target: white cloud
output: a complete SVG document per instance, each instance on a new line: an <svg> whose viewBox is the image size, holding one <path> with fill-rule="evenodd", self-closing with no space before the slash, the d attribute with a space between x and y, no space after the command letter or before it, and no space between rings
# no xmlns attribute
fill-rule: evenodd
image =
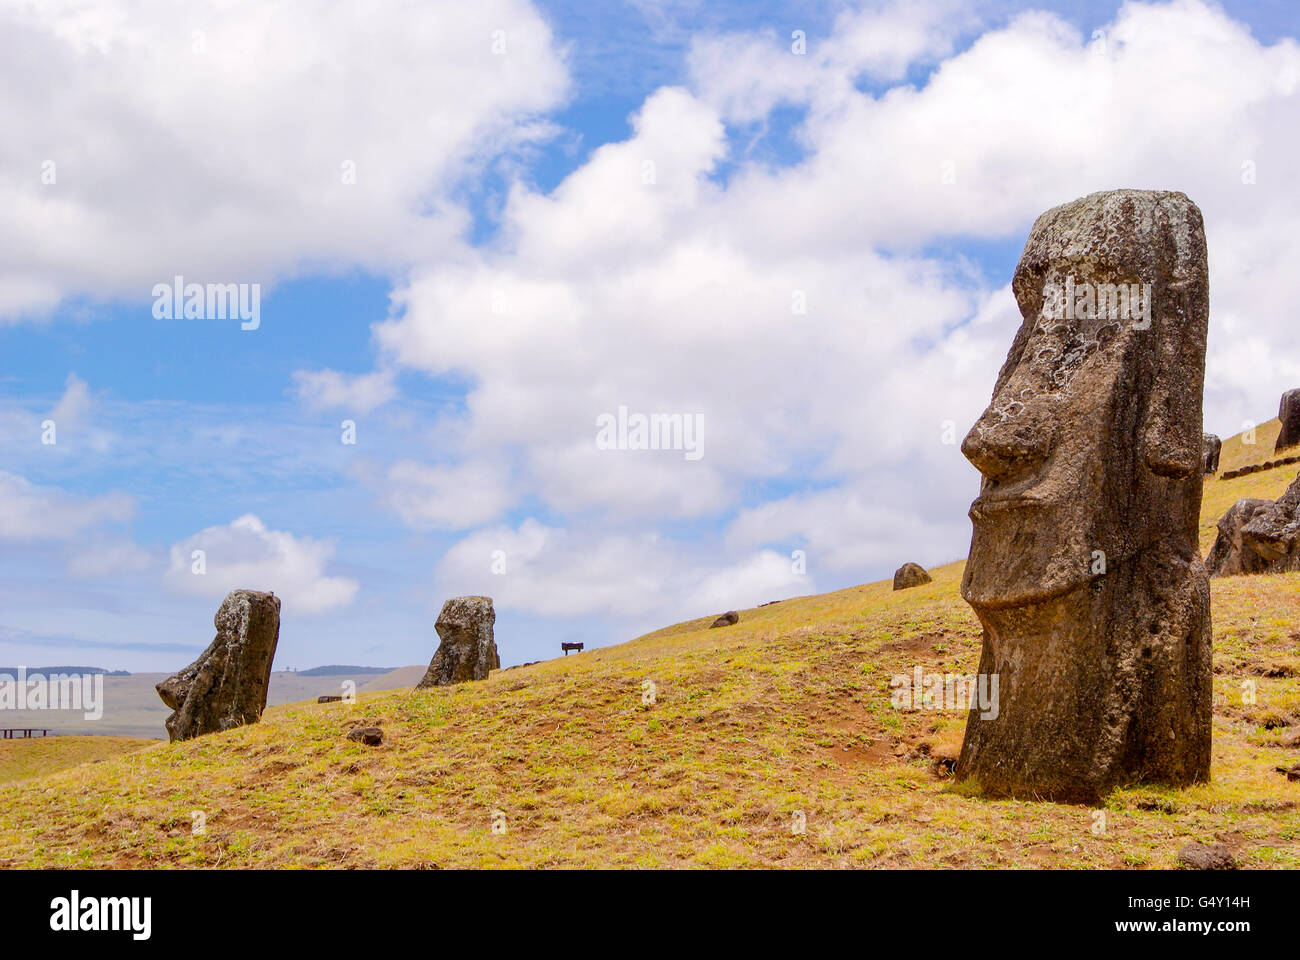
<svg viewBox="0 0 1300 960"><path fill-rule="evenodd" d="M468 529L496 519L513 502L506 468L496 464L468 461L453 465L428 465L403 460L392 464L385 479L383 497L384 503L407 523L418 529Z"/></svg>
<svg viewBox="0 0 1300 960"><path fill-rule="evenodd" d="M56 488L33 485L21 476L0 471L0 538L24 541L37 540L68 540L102 524L126 521L135 513L136 504L133 498L121 492L89 497L71 494Z"/></svg>
<svg viewBox="0 0 1300 960"><path fill-rule="evenodd" d="M617 620L643 617L688 618L809 592L814 590L811 578L795 573L790 558L769 550L742 553L723 562L693 554L690 547L652 534L604 536L572 533L562 528L550 527L530 518L514 528L504 526L475 532L446 551L434 577L439 591L448 595L471 593L491 595L499 607L549 617L606 616Z"/></svg>
<svg viewBox="0 0 1300 960"><path fill-rule="evenodd" d="M181 6L164 0L105 0L92 6L71 0L3 5L0 21L0 111L13 135L0 139L0 265L0 319L47 308L70 295L147 300L152 286L179 273L197 282L267 282L310 264L361 264L381 271L449 247L469 220L453 199L456 185L490 159L549 135L536 118L566 95L567 77L546 23L525 0L396 0L361 10L345 0L290 0L270 5L254 0L201 0Z"/></svg>
<svg viewBox="0 0 1300 960"><path fill-rule="evenodd" d="M944 250L976 238L1016 243L1041 211L1094 190L1123 186L1183 189L1206 213L1214 297L1206 422L1269 416L1282 389L1299 383L1288 304L1300 297L1300 276L1285 265L1300 258L1300 196L1281 172L1300 147L1300 49L1290 40L1266 48L1219 9L1189 0L1160 5L1126 4L1097 41L1050 14L1027 12L950 56L952 39L970 24L945 3L927 4L918 19L896 4L841 18L837 33L796 59L783 36L736 35L697 44L690 88L665 88L647 98L628 141L603 147L547 196L517 185L506 204L501 242L448 263L421 268L394 298L401 310L375 331L387 361L437 374L458 371L471 381L462 430L480 453L507 446L523 450L521 484L562 516L624 530L687 519L734 517L731 546L759 543L762 522L817 544L809 560L850 576L961 556L969 531L964 516L978 479L950 439L958 442L984 406L1020 318L1005 283ZM689 465L664 456L593 449L593 418L622 404L643 412L698 412L708 426L705 459ZM809 107L797 136L806 158L776 169L729 155L723 123L748 123L785 100ZM859 77L898 78L912 64L946 57L923 87L897 86L878 97L858 89ZM878 27L905 17L911 26L886 43ZM1258 184L1242 184L1242 161L1258 162ZM723 181L716 177L722 163L739 161Z"/></svg>
<svg viewBox="0 0 1300 960"><path fill-rule="evenodd" d="M60 424L71 426L81 422L90 409L91 401L88 384L73 372L68 374L64 393L55 407L49 414L49 418Z"/></svg>
<svg viewBox="0 0 1300 960"><path fill-rule="evenodd" d="M327 369L316 371L298 370L292 374L297 396L309 407L317 410L336 409L357 414L366 414L392 400L397 394L391 370L383 370L361 375L350 375Z"/></svg>
<svg viewBox="0 0 1300 960"><path fill-rule="evenodd" d="M258 517L247 513L226 526L208 527L170 547L170 563L163 580L174 592L217 599L234 589L242 588L274 592L282 599L284 614L318 614L350 604L360 586L354 579L324 575L335 549L331 543L268 529ZM205 573L196 574L194 552L202 550Z"/></svg>
<svg viewBox="0 0 1300 960"><path fill-rule="evenodd" d="M101 540L83 545L79 545L69 551L67 562L67 571L71 576L86 579L114 578L125 575L145 573L159 566L158 561L150 551L128 540Z"/></svg>

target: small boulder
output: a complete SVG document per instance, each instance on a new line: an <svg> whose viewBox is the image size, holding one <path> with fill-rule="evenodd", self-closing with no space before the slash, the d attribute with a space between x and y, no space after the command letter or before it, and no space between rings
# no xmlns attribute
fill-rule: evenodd
<svg viewBox="0 0 1300 960"><path fill-rule="evenodd" d="M376 746L381 744L383 739L382 731L379 727L371 726L353 728L347 735L347 739L354 741L358 741L368 746Z"/></svg>
<svg viewBox="0 0 1300 960"><path fill-rule="evenodd" d="M1208 846L1199 844L1190 844L1180 849L1177 856L1179 868L1190 870L1236 870L1237 865L1231 851L1227 846L1220 844Z"/></svg>
<svg viewBox="0 0 1300 960"><path fill-rule="evenodd" d="M932 578L925 569L916 563L908 562L899 568L894 575L893 582L893 590L900 590L918 586L932 582Z"/></svg>
<svg viewBox="0 0 1300 960"><path fill-rule="evenodd" d="M422 680L417 684L416 689L457 684L465 681L486 679L492 669L500 669L500 660L494 637L495 615L492 598L478 596L454 597L446 601L434 626L441 641Z"/></svg>
<svg viewBox="0 0 1300 960"><path fill-rule="evenodd" d="M343 699L341 695L323 695L318 696L317 703L324 703L337 702Z"/></svg>
<svg viewBox="0 0 1300 960"><path fill-rule="evenodd" d="M1282 395L1279 408L1279 418L1281 422L1281 428L1275 448L1275 451L1300 444L1300 389L1292 389Z"/></svg>
<svg viewBox="0 0 1300 960"><path fill-rule="evenodd" d="M280 601L273 593L234 589L227 596L213 619L218 634L208 647L193 663L155 686L163 702L174 711L165 722L172 742L258 722L265 707L272 664L278 642Z"/></svg>
<svg viewBox="0 0 1300 960"><path fill-rule="evenodd" d="M711 625L710 628L718 628L736 624L739 620L739 614L735 611L729 611L718 617Z"/></svg>
<svg viewBox="0 0 1300 960"><path fill-rule="evenodd" d="M1213 434L1203 433L1202 453L1203 457L1203 474L1208 475L1218 473L1222 444L1221 438Z"/></svg>

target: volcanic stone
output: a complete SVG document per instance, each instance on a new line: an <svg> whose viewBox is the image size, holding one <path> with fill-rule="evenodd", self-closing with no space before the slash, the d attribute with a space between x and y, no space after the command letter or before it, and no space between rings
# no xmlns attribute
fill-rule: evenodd
<svg viewBox="0 0 1300 960"><path fill-rule="evenodd" d="M1176 192L1120 190L1094 194L1048 211L1036 220L1011 282L1023 319L997 380L992 401L963 442L962 451L983 475L980 497L972 504L973 538L961 590L984 626L979 673L999 679L999 710L970 712L955 776L977 783L986 793L1090 803L1117 784L1145 781L1179 786L1209 779L1212 685L1209 588L1197 541L1202 485L1202 398L1208 313L1207 247L1200 210L1184 195Z"/></svg>
<svg viewBox="0 0 1300 960"><path fill-rule="evenodd" d="M718 617L712 624L710 628L718 628L736 624L739 620L739 614L735 611L729 611Z"/></svg>
<svg viewBox="0 0 1300 960"><path fill-rule="evenodd" d="M915 563L907 562L896 571L893 578L893 591L910 588L932 582L932 578L924 568Z"/></svg>
<svg viewBox="0 0 1300 960"><path fill-rule="evenodd" d="M379 727L370 726L366 727L358 727L351 730L347 735L347 739L360 742L369 746L376 746L381 744L383 737L382 731Z"/></svg>
<svg viewBox="0 0 1300 960"><path fill-rule="evenodd" d="M492 669L500 669L500 661L494 638L495 614L491 597L465 596L448 599L445 603L434 626L441 641L423 678L417 685L416 689L455 684L466 681L486 679Z"/></svg>
<svg viewBox="0 0 1300 960"><path fill-rule="evenodd" d="M1300 570L1300 475L1277 501L1255 498L1240 498L1218 521L1218 535L1207 561L1211 576L1291 572Z"/></svg>
<svg viewBox="0 0 1300 960"><path fill-rule="evenodd" d="M266 704L269 678L278 641L280 601L274 594L245 590L234 590L227 595L214 618L217 635L206 650L190 665L155 686L160 698L173 712L165 722L172 742L258 722Z"/></svg>
<svg viewBox="0 0 1300 960"><path fill-rule="evenodd" d="M1219 465L1222 443L1221 439L1214 434L1204 433L1203 438L1203 473L1207 475L1217 473Z"/></svg>
<svg viewBox="0 0 1300 960"><path fill-rule="evenodd" d="M1275 448L1275 452L1300 443L1300 389L1293 389L1283 394L1280 401L1279 412L1279 418L1281 422L1281 430Z"/></svg>
<svg viewBox="0 0 1300 960"><path fill-rule="evenodd" d="M1177 856L1179 867L1183 869L1198 870L1236 870L1237 865L1230 849L1224 845L1213 845L1189 844L1180 849Z"/></svg>

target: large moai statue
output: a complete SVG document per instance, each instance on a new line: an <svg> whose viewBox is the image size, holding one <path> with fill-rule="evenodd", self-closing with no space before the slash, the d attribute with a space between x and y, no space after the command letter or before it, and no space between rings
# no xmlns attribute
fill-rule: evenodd
<svg viewBox="0 0 1300 960"><path fill-rule="evenodd" d="M193 663L155 686L164 703L174 711L167 719L166 725L171 741L183 740L259 721L266 704L270 674L278 640L281 601L274 594L247 590L233 590L227 596L213 619L218 634L209 646Z"/></svg>
<svg viewBox="0 0 1300 960"><path fill-rule="evenodd" d="M1207 245L1200 210L1182 193L1120 190L1098 193L1047 211L1036 220L1014 275L1013 291L1024 319L998 377L992 401L963 442L962 451L983 475L980 495L970 509L974 535L961 589L984 626L980 674L998 675L1000 700L995 720L970 712L955 774L990 793L1090 803L1117 784L1142 781L1181 785L1209 779L1212 691L1210 593L1197 539L1202 487L1202 398L1208 313Z"/></svg>
<svg viewBox="0 0 1300 960"><path fill-rule="evenodd" d="M1284 393L1281 398L1279 408L1279 418L1281 422L1281 427L1278 439L1275 446L1275 452L1300 444L1300 389L1293 389Z"/></svg>
<svg viewBox="0 0 1300 960"><path fill-rule="evenodd" d="M478 596L453 597L445 602L435 624L440 643L423 678L417 685L417 689L454 684L466 681L486 679L492 669L500 669L500 660L494 638L495 613L492 598Z"/></svg>

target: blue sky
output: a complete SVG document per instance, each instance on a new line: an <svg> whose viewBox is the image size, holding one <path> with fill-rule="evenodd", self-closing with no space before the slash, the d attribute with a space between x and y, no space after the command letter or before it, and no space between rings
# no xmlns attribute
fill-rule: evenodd
<svg viewBox="0 0 1300 960"><path fill-rule="evenodd" d="M905 4L493 3L394 5L390 21L350 25L346 5L286 5L283 23L259 24L253 6L197 6L189 20L159 4L105 4L98 21L61 2L0 14L6 129L30 132L0 149L0 234L6 236L0 294L0 660L161 670L179 667L208 643L219 598L233 586L275 590L285 599L279 665L426 663L438 607L457 591L494 595L504 664L554 656L562 639L609 644L676 620L886 577L907 559L933 565L964 556L976 474L940 436L949 420L960 437L979 413L1018 320L1005 288L1032 218L1052 205L1107 185L1182 188L1203 207L1211 239L1213 313L1206 426L1225 435L1274 414L1278 394L1300 381L1291 342L1298 86L1293 4L909 3ZM593 417L619 407L703 417L706 455L696 464L675 451L597 451ZM261 284L261 321L155 319L151 288L179 274L192 281ZM335 170L355 158L358 185L340 187ZM190 573L190 551L202 548L208 572ZM507 39L503 55L487 51L494 29ZM792 31L805 31L806 54L790 51ZM355 423L356 444L341 443L343 421ZM53 418L58 442L40 442Z"/></svg>

